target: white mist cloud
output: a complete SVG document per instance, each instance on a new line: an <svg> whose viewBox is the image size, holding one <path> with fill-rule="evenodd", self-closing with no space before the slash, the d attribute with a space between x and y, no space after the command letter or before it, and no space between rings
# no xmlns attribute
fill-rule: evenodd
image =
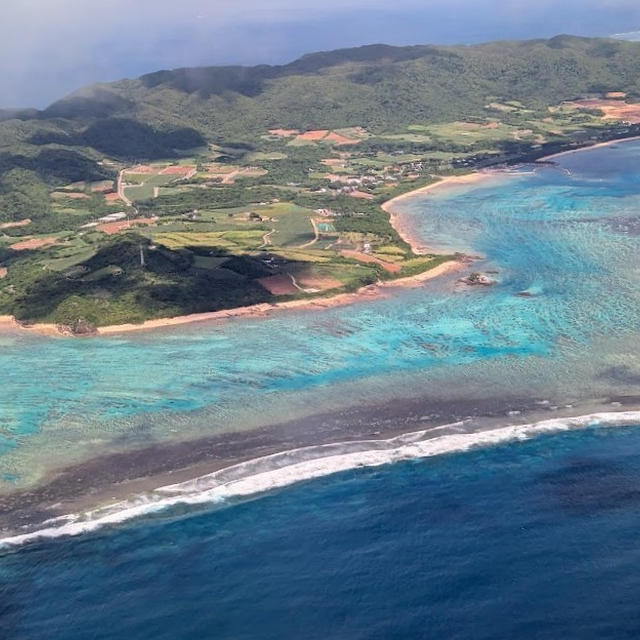
<svg viewBox="0 0 640 640"><path fill-rule="evenodd" d="M53 95L60 95L82 81L118 78L129 68L152 70L159 66L177 66L195 61L215 63L222 46L226 49L226 60L246 61L248 51L255 51L257 43L248 40L229 42L224 30L246 24L258 31L258 48L266 46L270 26L320 18L360 9L374 10L385 5L384 0L324 0L320 3L289 0L244 0L240 2L213 0L7 0L3 3L0 24L0 81L3 87L2 104L18 103L23 96L49 96L50 90L59 87ZM421 4L418 0L400 0L405 9ZM213 54L207 57L207 49Z"/></svg>
<svg viewBox="0 0 640 640"><path fill-rule="evenodd" d="M0 87L0 106L42 105L84 84L138 74L162 68L204 64L282 62L305 52L375 42L398 44L469 42L499 38L534 37L562 32L605 35L640 28L640 2L636 0L515 0L393 0L235 0L4 0L0 20Z"/></svg>

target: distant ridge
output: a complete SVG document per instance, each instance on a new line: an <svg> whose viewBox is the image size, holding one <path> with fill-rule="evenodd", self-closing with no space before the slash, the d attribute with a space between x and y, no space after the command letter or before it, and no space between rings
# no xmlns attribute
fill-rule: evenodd
<svg viewBox="0 0 640 640"><path fill-rule="evenodd" d="M595 39L562 35L546 40L512 41L463 46L418 45L401 47L379 44L308 54L286 65L200 67L158 71L136 78L85 87L57 101L42 111L17 109L0 111L0 148L25 149L50 145L87 149L124 159L158 158L173 151L208 142L250 142L271 128L322 129L361 126L374 133L400 128L412 123L435 123L485 115L484 106L496 97L516 100L534 109L593 93L624 91L631 100L639 98L640 44L611 38Z"/></svg>

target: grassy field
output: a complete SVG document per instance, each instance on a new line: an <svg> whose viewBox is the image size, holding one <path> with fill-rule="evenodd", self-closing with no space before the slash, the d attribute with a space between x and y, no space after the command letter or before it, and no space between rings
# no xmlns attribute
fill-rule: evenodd
<svg viewBox="0 0 640 640"><path fill-rule="evenodd" d="M141 186L124 187L124 193L126 197L135 202L150 199L154 197L155 189L168 184L176 180L176 176L159 174L155 175L135 174L126 174L125 182L139 182Z"/></svg>
<svg viewBox="0 0 640 640"><path fill-rule="evenodd" d="M226 249L239 252L255 250L263 244L263 230L231 230L218 232L201 232L197 231L179 232L162 232L152 233L152 238L156 242L172 249L176 249L188 247L205 247Z"/></svg>
<svg viewBox="0 0 640 640"><path fill-rule="evenodd" d="M283 160L288 157L287 153L279 152L280 151L264 152L257 151L248 153L245 157L245 161L249 163L254 163L266 161L274 161Z"/></svg>
<svg viewBox="0 0 640 640"><path fill-rule="evenodd" d="M269 237L269 243L279 246L298 246L314 239L314 234L310 219L314 214L312 210L289 203L278 203L268 206L255 208L254 211L264 218L266 226L275 231Z"/></svg>

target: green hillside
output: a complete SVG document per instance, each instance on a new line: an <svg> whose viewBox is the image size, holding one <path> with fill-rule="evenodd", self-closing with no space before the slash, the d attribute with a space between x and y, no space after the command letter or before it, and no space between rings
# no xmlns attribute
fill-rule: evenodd
<svg viewBox="0 0 640 640"><path fill-rule="evenodd" d="M599 140L638 133L639 116L607 114L599 107L631 109L640 98L640 43L560 36L551 39L453 47L376 45L307 55L285 66L182 68L82 89L42 110L0 110L0 313L12 313L25 320L73 322L79 318L101 324L198 311L355 288L377 280L412 274L435 265L438 260L418 259L392 228L380 204L397 194L433 181L435 177L503 162L529 159ZM139 265L139 247L147 247L148 263ZM109 256L110 263L98 267L95 256Z"/></svg>
<svg viewBox="0 0 640 640"><path fill-rule="evenodd" d="M469 47L394 47L378 45L308 55L286 66L216 67L162 71L131 80L89 88L57 102L43 112L42 117L81 120L110 117L129 117L155 126L192 127L207 137L245 139L273 127L312 128L337 128L358 125L380 132L411 122L445 121L479 114L490 97L518 100L531 107L557 103L590 92L621 90L639 98L640 45L629 42L559 36L547 41L501 42Z"/></svg>
<svg viewBox="0 0 640 640"><path fill-rule="evenodd" d="M396 47L377 45L308 55L284 66L212 67L155 72L138 78L84 88L42 110L0 110L0 151L19 151L32 158L35 146L69 147L85 156L87 147L104 154L129 159L157 158L210 141L251 141L268 129L278 127L306 129L362 126L375 133L391 131L408 124L450 121L483 115L486 103L496 100L517 100L534 109L586 94L614 90L626 91L632 99L640 97L640 43L560 36L551 39L520 42L501 42L475 46L440 47L430 46ZM40 172L49 177L46 166Z"/></svg>

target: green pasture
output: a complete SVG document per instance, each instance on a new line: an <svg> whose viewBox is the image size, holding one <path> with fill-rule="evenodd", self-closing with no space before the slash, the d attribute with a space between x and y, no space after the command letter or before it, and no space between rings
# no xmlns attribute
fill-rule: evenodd
<svg viewBox="0 0 640 640"><path fill-rule="evenodd" d="M146 176L144 183L134 187L127 187L123 190L126 197L133 201L139 201L151 199L154 195L154 190L156 187L160 187L176 180L176 175L161 175L159 174ZM136 176L141 174L132 174Z"/></svg>
<svg viewBox="0 0 640 640"><path fill-rule="evenodd" d="M263 243L263 230L242 230L215 232L161 232L151 234L154 241L171 249L177 249L187 247L216 247L232 251L255 250Z"/></svg>

